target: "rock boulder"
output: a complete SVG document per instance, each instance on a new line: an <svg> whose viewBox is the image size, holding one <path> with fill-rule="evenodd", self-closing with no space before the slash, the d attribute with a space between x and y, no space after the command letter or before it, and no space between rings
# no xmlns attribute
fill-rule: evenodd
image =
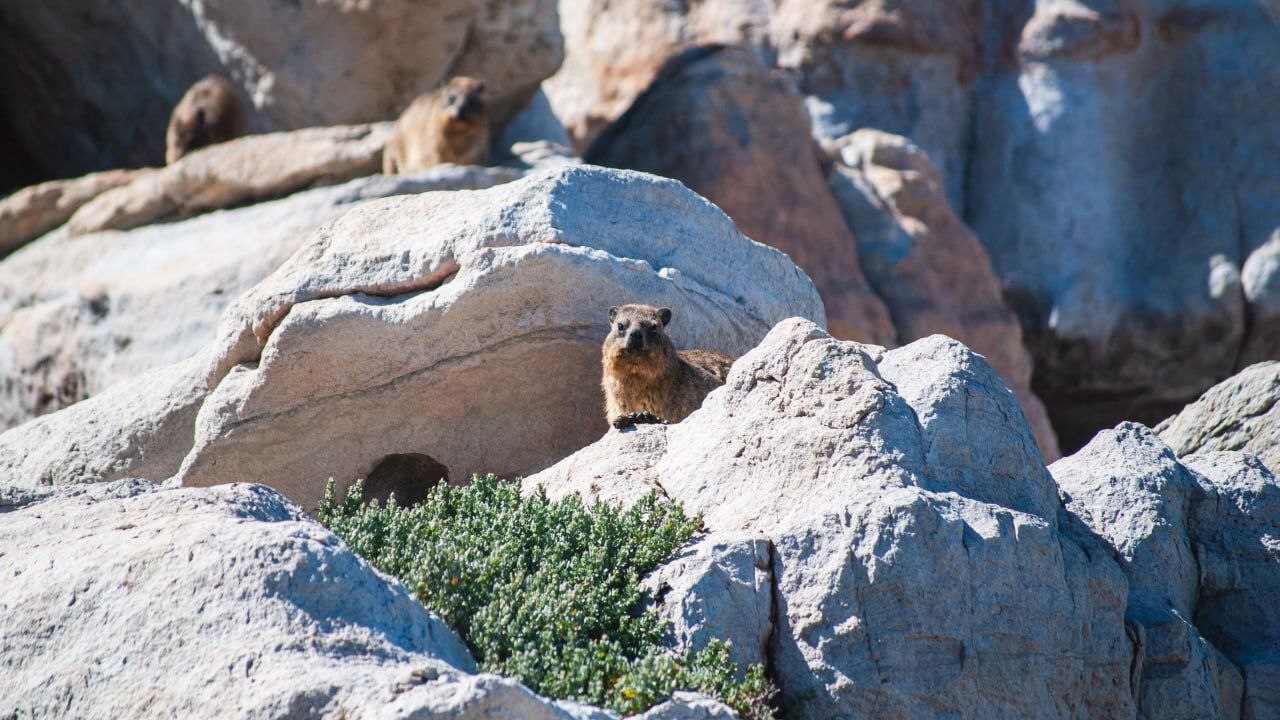
<svg viewBox="0 0 1280 720"><path fill-rule="evenodd" d="M477 471L515 476L543 468L590 442L605 430L598 363L607 307L638 299L674 307L671 331L678 345L739 354L753 346L775 321L797 311L821 322L823 308L810 280L781 253L744 237L721 211L677 183L637 173L566 164L490 190L423 194L362 203L322 227L290 259L224 310L215 339L179 370L156 370L188 389L160 394L155 378L49 416L0 436L0 476L21 488L143 474L132 428L161 425L191 427L190 435L151 454L145 477L159 482L175 472L183 485L212 485L263 478L304 507L315 507L330 476L344 486L394 455L422 455L445 469L450 482L465 482ZM164 399L171 395L192 400L178 408ZM71 457L56 449L79 447Z"/></svg>
<svg viewBox="0 0 1280 720"><path fill-rule="evenodd" d="M611 432L595 444L525 480L526 488L545 486L552 495L576 492L593 499L626 499L654 489L703 515L711 539L745 531L769 538L774 607L769 657L787 709L794 717L935 717L940 711L963 717L1125 716L1133 713L1129 671L1133 651L1123 629L1124 579L1107 553L1090 554L1060 530L1055 490L1017 405L986 362L966 350L969 360L957 364L922 349L945 339L922 340L891 352L834 339L811 323L792 319L776 326L760 345L736 362L725 385L681 424ZM718 623L742 634L762 621L767 608L742 602ZM696 584L706 572L693 562L687 582ZM936 406L925 427L916 412ZM951 445L936 434L969 440ZM965 446L988 445L971 455ZM978 400L967 411L962 398Z"/></svg>
<svg viewBox="0 0 1280 720"><path fill-rule="evenodd" d="M1280 710L1274 689L1280 657L1280 613L1274 600L1280 588L1280 482L1254 457L1232 452L1207 452L1180 461L1153 431L1134 423L1101 433L1079 452L1050 466L1067 500L1065 509L1113 548L1130 584L1126 616L1137 644L1140 679L1138 702L1142 718L1270 718Z"/></svg>
<svg viewBox="0 0 1280 720"><path fill-rule="evenodd" d="M1208 390L1198 399L1156 427L1162 438L1181 456L1205 451L1230 450L1251 453L1274 470L1280 469L1280 362L1267 362L1254 365Z"/></svg>
<svg viewBox="0 0 1280 720"><path fill-rule="evenodd" d="M122 232L110 231L72 237L64 228L42 238L0 262L0 430L94 395L142 372L190 358L214 338L218 318L229 303L277 268L320 226L365 199L420 192L487 187L521 177L530 167L461 168L444 166L411 176L372 176L334 187L306 190L281 199Z"/></svg>

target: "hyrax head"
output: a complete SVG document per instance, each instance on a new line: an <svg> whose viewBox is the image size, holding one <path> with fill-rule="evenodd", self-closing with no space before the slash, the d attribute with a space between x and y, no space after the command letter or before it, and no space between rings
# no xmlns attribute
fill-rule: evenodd
<svg viewBox="0 0 1280 720"><path fill-rule="evenodd" d="M445 112L451 120L467 123L475 123L483 119L485 108L483 97L485 87L483 82L474 78L464 76L452 77L442 90L442 102Z"/></svg>
<svg viewBox="0 0 1280 720"><path fill-rule="evenodd" d="M637 304L630 304L619 307L611 307L608 313L611 325L610 333L607 340L624 352L639 354L662 349L666 347L665 327L671 319L671 309Z"/></svg>

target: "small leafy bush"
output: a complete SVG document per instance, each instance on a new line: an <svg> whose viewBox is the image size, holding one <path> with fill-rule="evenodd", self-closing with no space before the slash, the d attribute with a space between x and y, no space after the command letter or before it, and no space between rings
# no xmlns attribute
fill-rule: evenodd
<svg viewBox="0 0 1280 720"><path fill-rule="evenodd" d="M378 568L400 579L423 604L437 613L462 636L484 670L516 678L543 695L602 706L626 714L641 712L681 689L699 691L722 700L746 718L773 718L768 702L774 692L759 666L752 666L739 682L726 643L713 643L701 652L682 659L659 647L662 623L654 611L645 609L640 579L674 554L698 529L701 521L651 494L627 510L600 503L586 507L576 496L553 502L542 491L524 498L518 485L488 476L460 489L441 484L413 508L363 501L359 483L340 501L331 481L319 510L319 520Z"/></svg>

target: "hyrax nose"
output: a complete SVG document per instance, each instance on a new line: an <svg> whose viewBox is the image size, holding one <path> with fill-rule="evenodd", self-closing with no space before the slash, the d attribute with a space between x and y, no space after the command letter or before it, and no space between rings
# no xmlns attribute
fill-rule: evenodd
<svg viewBox="0 0 1280 720"><path fill-rule="evenodd" d="M627 335L626 346L628 350L635 350L642 349L643 345L643 336L640 332L633 331Z"/></svg>

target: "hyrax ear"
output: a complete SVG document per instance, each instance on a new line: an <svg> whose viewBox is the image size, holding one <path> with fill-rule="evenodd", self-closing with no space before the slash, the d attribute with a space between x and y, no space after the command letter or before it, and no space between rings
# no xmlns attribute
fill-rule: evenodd
<svg viewBox="0 0 1280 720"><path fill-rule="evenodd" d="M618 311L618 307L614 306L615 307L610 307L608 311L608 315L610 322L615 321Z"/></svg>
<svg viewBox="0 0 1280 720"><path fill-rule="evenodd" d="M669 322L672 316L672 311L668 308L661 308L658 313L660 320L665 327Z"/></svg>

